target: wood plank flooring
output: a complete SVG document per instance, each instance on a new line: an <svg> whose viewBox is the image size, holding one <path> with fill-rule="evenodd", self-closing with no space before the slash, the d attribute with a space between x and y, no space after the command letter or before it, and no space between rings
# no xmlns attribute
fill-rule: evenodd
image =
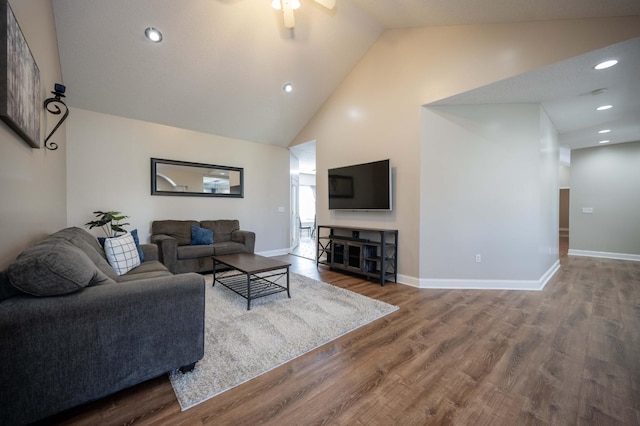
<svg viewBox="0 0 640 426"><path fill-rule="evenodd" d="M154 425L393 425L640 425L640 262L561 256L561 269L541 292L517 291L427 290L391 283L383 286L315 267L315 262L293 256L279 257L293 262L293 271L399 306L400 310L344 336L270 372L182 413L167 377L160 377L93 403L87 404L46 420L47 424L104 425L129 424Z"/></svg>

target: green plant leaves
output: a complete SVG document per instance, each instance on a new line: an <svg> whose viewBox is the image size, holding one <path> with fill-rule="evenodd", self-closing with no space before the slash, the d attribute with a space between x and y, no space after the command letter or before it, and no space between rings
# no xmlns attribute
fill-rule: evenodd
<svg viewBox="0 0 640 426"><path fill-rule="evenodd" d="M117 236L118 233L127 233L127 230L123 227L131 224L127 223L119 223L123 220L129 218L129 216L124 215L120 212L114 211L94 211L93 213L98 219L86 223L85 225L91 229L97 227L101 227L108 238L109 237Z"/></svg>

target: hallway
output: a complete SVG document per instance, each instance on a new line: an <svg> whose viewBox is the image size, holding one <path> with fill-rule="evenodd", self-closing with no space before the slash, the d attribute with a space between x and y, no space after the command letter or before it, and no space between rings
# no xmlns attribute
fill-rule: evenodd
<svg viewBox="0 0 640 426"><path fill-rule="evenodd" d="M310 259L314 261L316 260L316 242L315 238L305 235L300 237L300 242L296 248L291 251L291 254L302 257Z"/></svg>

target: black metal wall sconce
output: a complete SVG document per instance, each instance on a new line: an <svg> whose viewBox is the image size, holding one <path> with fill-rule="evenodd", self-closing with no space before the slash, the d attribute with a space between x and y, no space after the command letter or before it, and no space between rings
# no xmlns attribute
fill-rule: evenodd
<svg viewBox="0 0 640 426"><path fill-rule="evenodd" d="M50 92L55 96L44 100L44 108L49 112L55 115L59 115L63 113L63 111L58 104L61 104L64 108L64 113L63 115L55 126L45 139L44 144L45 148L52 150L58 149L58 145L54 142L48 142L51 137L65 120L69 113L68 108L62 98L65 98L66 86L55 82L54 91Z"/></svg>

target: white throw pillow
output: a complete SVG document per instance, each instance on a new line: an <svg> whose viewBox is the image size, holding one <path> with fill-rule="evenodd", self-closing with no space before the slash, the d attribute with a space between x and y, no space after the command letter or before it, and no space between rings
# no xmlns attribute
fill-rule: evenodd
<svg viewBox="0 0 640 426"><path fill-rule="evenodd" d="M140 259L135 242L131 234L128 233L121 236L112 238L107 238L105 241L104 248L107 259L118 275L122 275L141 264Z"/></svg>

